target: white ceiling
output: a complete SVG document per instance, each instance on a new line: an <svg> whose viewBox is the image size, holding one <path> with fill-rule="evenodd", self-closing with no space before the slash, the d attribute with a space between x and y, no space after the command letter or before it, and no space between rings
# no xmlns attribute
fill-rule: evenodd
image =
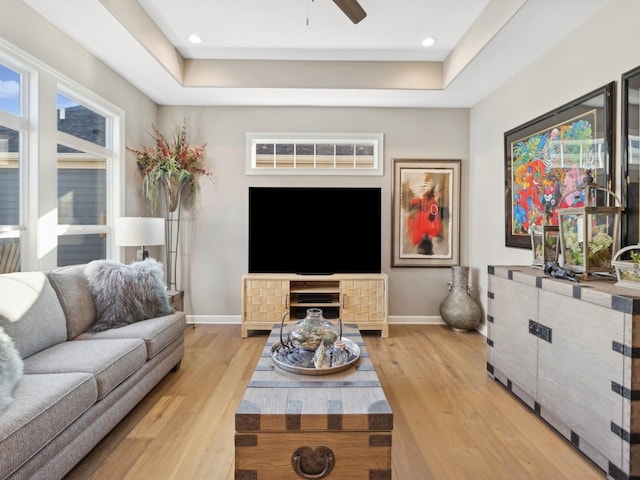
<svg viewBox="0 0 640 480"><path fill-rule="evenodd" d="M444 60L490 0L414 0L393 1L385 0L359 0L369 15L355 26L331 0L221 0L217 1L187 0L137 0L183 56L191 58L231 58L321 60L345 59L356 60ZM438 38L438 43L430 49L421 48L421 42L427 35ZM203 43L198 46L190 45L187 39L192 32L202 36ZM449 7L454 2L457 8Z"/></svg>
<svg viewBox="0 0 640 480"><path fill-rule="evenodd" d="M359 0L368 16L355 26L331 0L43 0L22 0L90 51L160 105L285 105L416 107L470 107L490 93L592 16L611 0ZM437 37L436 45L427 50L420 44L425 36ZM204 40L197 46L189 43L186 38L194 32Z"/></svg>

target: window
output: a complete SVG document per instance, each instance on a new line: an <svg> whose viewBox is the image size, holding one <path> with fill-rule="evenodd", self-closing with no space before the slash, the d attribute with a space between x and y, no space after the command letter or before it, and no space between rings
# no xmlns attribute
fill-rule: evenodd
<svg viewBox="0 0 640 480"><path fill-rule="evenodd" d="M0 273L6 273L20 270L21 238L21 233L25 228L21 221L23 217L21 195L22 164L24 138L26 134L26 119L21 117L22 107L22 93L23 74L15 69L0 63Z"/></svg>
<svg viewBox="0 0 640 480"><path fill-rule="evenodd" d="M101 148L106 146L108 134L108 118L58 92L57 99L57 122L60 142L57 146L57 175L58 227L61 232L58 236L57 265L62 266L86 262L107 257L107 230L106 220L108 216L107 193L107 185L108 150L102 152ZM90 152L82 145L103 153ZM86 234L87 230L92 230L93 234Z"/></svg>
<svg viewBox="0 0 640 480"><path fill-rule="evenodd" d="M20 191L19 187L20 183L19 167L20 151L20 132L16 130L6 127L0 125L0 223L4 228L5 232L9 230L9 226L18 226L20 223Z"/></svg>
<svg viewBox="0 0 640 480"><path fill-rule="evenodd" d="M383 142L383 134L295 134L247 133L247 174L286 175L311 175L315 174L330 175L383 175L383 164L381 157Z"/></svg>
<svg viewBox="0 0 640 480"><path fill-rule="evenodd" d="M106 146L107 129L107 120L104 116L77 102L59 93L57 94L57 118L58 130L77 138L83 139L97 145L104 147Z"/></svg>
<svg viewBox="0 0 640 480"><path fill-rule="evenodd" d="M0 64L0 110L19 116L21 112L21 74L5 65Z"/></svg>
<svg viewBox="0 0 640 480"><path fill-rule="evenodd" d="M110 254L113 245L111 223L120 213L121 184L124 180L121 174L123 114L121 110L43 64L26 57L9 45L0 46L0 273L13 269L43 270L115 256Z"/></svg>

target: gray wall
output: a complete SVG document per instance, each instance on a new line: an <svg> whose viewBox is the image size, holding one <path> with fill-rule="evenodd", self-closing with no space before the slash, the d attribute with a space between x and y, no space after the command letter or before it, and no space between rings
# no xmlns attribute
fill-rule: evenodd
<svg viewBox="0 0 640 480"><path fill-rule="evenodd" d="M391 268L392 204L392 158L462 159L463 197L468 189L468 163L469 113L467 109L318 108L182 107L160 107L158 124L164 129L171 129L180 124L183 117L188 121L192 144L207 143L206 166L215 170L217 185L213 187L204 182L201 191L200 204L195 223L186 211L189 224L181 241L182 285L185 289L187 310L200 317L195 321L237 321L240 311L240 276L247 271L248 187L256 185L311 186L374 186L382 188L382 268L389 276L389 314L401 321L439 321L439 304L446 295L451 273L449 268ZM384 177L299 176L258 176L245 174L245 133L256 132L384 132ZM462 262L467 261L466 248L466 208L462 209ZM301 242L306 232L300 232Z"/></svg>
<svg viewBox="0 0 640 480"><path fill-rule="evenodd" d="M473 107L470 116L470 173L473 179L469 195L474 201L469 204L468 232L474 232L468 244L470 264L480 285L480 297L486 306L487 265L529 265L532 258L531 251L504 247L504 132L596 89L612 81L618 81L615 156L614 172L619 184L622 169L620 161L620 75L640 64L640 31L636 22L640 15L640 3L636 0L618 0L613 2L594 18L568 37L551 51L546 52L513 79ZM485 234L491 241L481 241Z"/></svg>

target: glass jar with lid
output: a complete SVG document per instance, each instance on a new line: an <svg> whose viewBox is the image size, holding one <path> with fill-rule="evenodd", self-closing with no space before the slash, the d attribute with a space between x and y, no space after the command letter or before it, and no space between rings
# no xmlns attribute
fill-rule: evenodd
<svg viewBox="0 0 640 480"><path fill-rule="evenodd" d="M339 338L340 334L339 328L329 321L324 318L322 310L318 308L308 308L305 317L290 328L289 337L294 346L302 348L309 351L314 351L319 347L322 341L325 348L331 347L335 341Z"/></svg>

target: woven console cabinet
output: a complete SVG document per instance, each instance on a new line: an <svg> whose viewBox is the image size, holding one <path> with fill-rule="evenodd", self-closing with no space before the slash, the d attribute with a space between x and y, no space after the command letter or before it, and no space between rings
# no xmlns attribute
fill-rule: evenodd
<svg viewBox="0 0 640 480"><path fill-rule="evenodd" d="M490 266L488 270L488 359L487 366L488 374L503 384L605 472L608 479L623 480L640 479L640 300L637 290L615 286L613 281L583 281L579 283L546 277L541 270L525 266Z"/></svg>
<svg viewBox="0 0 640 480"><path fill-rule="evenodd" d="M361 337L355 324L344 325L343 336L355 341L361 349L360 359L349 369L328 375L305 375L287 372L275 365L271 357L271 347L279 338L279 328L272 331L235 415L235 480L275 480L305 478L347 479L354 480L391 480L391 447L393 415Z"/></svg>
<svg viewBox="0 0 640 480"><path fill-rule="evenodd" d="M382 337L387 337L389 332L387 308L388 300L387 274L372 274L297 275L293 274L247 274L242 276L241 293L242 300L241 317L241 336L246 337L251 330L271 330L274 323L280 323L286 314L289 321L304 318L307 308L319 308L323 310L324 317L333 320L340 318L343 322L357 324L360 330L379 330Z"/></svg>

